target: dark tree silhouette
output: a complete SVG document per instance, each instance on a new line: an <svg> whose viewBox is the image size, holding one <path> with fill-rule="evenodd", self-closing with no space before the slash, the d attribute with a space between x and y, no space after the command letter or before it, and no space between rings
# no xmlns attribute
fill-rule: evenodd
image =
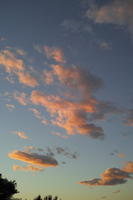
<svg viewBox="0 0 133 200"><path fill-rule="evenodd" d="M54 199L51 195L47 195L49 196L44 197L44 200L59 200L57 196L54 197ZM61 200L61 199L60 198L60 200Z"/></svg>
<svg viewBox="0 0 133 200"><path fill-rule="evenodd" d="M11 200L11 198L14 194L18 193L17 189L16 188L16 182L14 181L10 181L1 177L3 176L0 174L0 200Z"/></svg>
<svg viewBox="0 0 133 200"><path fill-rule="evenodd" d="M42 200L41 196L39 196L41 195L37 196L34 200Z"/></svg>

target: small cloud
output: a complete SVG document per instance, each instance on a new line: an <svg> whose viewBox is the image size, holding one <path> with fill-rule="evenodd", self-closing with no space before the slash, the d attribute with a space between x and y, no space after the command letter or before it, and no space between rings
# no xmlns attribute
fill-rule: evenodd
<svg viewBox="0 0 133 200"><path fill-rule="evenodd" d="M77 159L78 156L77 153L72 153L65 149L61 147L56 147L56 150L57 154L63 154L63 155L73 159Z"/></svg>
<svg viewBox="0 0 133 200"><path fill-rule="evenodd" d="M21 93L19 92L14 92L13 95L14 99L16 99L21 105L26 106L29 102L28 95L26 93L22 92Z"/></svg>
<svg viewBox="0 0 133 200"><path fill-rule="evenodd" d="M16 130L15 134L19 136L20 138L25 139L29 139L27 135L26 137L26 133L21 131L19 131L17 132Z"/></svg>
<svg viewBox="0 0 133 200"><path fill-rule="evenodd" d="M17 48L16 51L17 54L21 56L26 56L26 52L24 50L20 49Z"/></svg>
<svg viewBox="0 0 133 200"><path fill-rule="evenodd" d="M125 154L123 153L119 153L117 156L120 158L125 158Z"/></svg>
<svg viewBox="0 0 133 200"><path fill-rule="evenodd" d="M32 87L37 87L39 84L37 79L28 72L19 72L17 73L19 82L27 86Z"/></svg>
<svg viewBox="0 0 133 200"><path fill-rule="evenodd" d="M12 84L16 83L15 82L14 78L11 76L6 76L5 79Z"/></svg>
<svg viewBox="0 0 133 200"><path fill-rule="evenodd" d="M15 110L15 105L13 104L6 104L6 106L11 112L14 108Z"/></svg>
<svg viewBox="0 0 133 200"><path fill-rule="evenodd" d="M68 137L68 135L63 135L62 133L58 132L52 132L53 135L60 137L64 139L67 139Z"/></svg>
<svg viewBox="0 0 133 200"><path fill-rule="evenodd" d="M23 61L22 59L18 59L11 51L7 50L4 50L0 52L0 66L1 64L4 68L6 72L11 73L15 73L15 74L19 71L23 71L25 70L25 66Z"/></svg>
<svg viewBox="0 0 133 200"><path fill-rule="evenodd" d="M44 171L44 169L42 168L31 165L26 165L28 166L24 167L17 165L13 165L12 169L13 167L13 171L29 171L33 172Z"/></svg>
<svg viewBox="0 0 133 200"><path fill-rule="evenodd" d="M51 58L57 62L61 63L65 63L66 62L64 56L64 55L61 49L54 47L52 47L44 46L44 50L46 55L48 59L52 59Z"/></svg>
<svg viewBox="0 0 133 200"><path fill-rule="evenodd" d="M112 48L111 44L106 41L102 41L98 43L98 45L101 49L106 50L111 50Z"/></svg>

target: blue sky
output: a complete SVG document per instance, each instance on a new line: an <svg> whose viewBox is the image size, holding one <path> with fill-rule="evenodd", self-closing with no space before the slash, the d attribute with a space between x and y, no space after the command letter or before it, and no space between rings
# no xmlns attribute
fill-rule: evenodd
<svg viewBox="0 0 133 200"><path fill-rule="evenodd" d="M3 176L17 181L18 189L21 192L16 196L31 199L39 194L43 196L47 194L57 195L65 200L70 199L86 199L99 200L97 199L131 200L133 195L132 191L133 155L132 145L133 107L132 80L133 68L133 58L132 54L133 48L133 2L130 0L103 0L97 1L82 0L69 1L64 0L48 1L40 0L16 1L18 0L8 1L6 0L1 3L0 10L0 89L0 99L1 127L0 132L1 160L0 169Z"/></svg>

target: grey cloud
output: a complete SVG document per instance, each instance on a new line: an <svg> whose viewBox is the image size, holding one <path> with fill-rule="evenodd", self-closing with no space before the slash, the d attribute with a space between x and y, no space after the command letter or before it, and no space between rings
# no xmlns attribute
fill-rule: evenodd
<svg viewBox="0 0 133 200"><path fill-rule="evenodd" d="M105 4L100 6L96 4L92 6L87 10L86 15L88 18L88 19L92 20L96 23L103 24L101 23L108 24L112 24L122 26L126 26L131 34L133 34L133 1L131 0L113 0L113 1L105 3Z"/></svg>

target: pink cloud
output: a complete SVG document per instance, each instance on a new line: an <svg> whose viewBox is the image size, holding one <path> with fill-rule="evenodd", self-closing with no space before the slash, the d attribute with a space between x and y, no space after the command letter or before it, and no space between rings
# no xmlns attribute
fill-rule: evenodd
<svg viewBox="0 0 133 200"><path fill-rule="evenodd" d="M44 50L46 55L48 59L52 58L53 59L57 62L61 63L65 63L65 61L63 53L61 49L53 47L44 46Z"/></svg>

